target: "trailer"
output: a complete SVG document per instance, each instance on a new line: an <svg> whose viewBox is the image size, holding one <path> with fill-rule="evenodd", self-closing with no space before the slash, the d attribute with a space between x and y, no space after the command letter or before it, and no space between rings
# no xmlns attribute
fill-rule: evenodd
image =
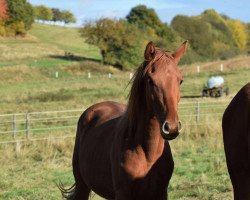
<svg viewBox="0 0 250 200"><path fill-rule="evenodd" d="M226 86L225 86L223 77L219 76L215 76L210 78L209 78L207 82L206 86L203 87L202 92L202 97L220 97L224 95L222 94L228 95L229 93L229 88Z"/></svg>

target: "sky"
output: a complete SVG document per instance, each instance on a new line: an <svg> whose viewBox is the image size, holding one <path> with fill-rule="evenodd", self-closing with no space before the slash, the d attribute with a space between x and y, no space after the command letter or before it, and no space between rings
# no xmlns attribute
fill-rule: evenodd
<svg viewBox="0 0 250 200"><path fill-rule="evenodd" d="M82 25L84 21L93 19L97 19L103 17L118 18L124 18L128 14L132 7L142 4L155 9L161 20L164 22L170 23L174 16L179 14L191 16L194 15L198 15L202 12L207 9L215 9L217 12L225 14L234 19L239 19L244 22L250 22L250 0L242 0L238 1L234 0L28 0L31 4L36 5L40 5L42 4L52 8L66 9L71 11L76 16L77 20L76 26Z"/></svg>

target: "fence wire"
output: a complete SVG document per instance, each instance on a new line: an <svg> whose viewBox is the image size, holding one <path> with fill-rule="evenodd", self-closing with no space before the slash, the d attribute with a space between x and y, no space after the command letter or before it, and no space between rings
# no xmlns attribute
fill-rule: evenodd
<svg viewBox="0 0 250 200"><path fill-rule="evenodd" d="M77 109L75 110L66 110L52 111L36 112L24 113L2 114L0 116L0 144L13 143L13 141L41 140L45 140L49 137L63 137L68 134L75 135L78 120L84 109ZM191 126L208 126L211 124L211 120L216 120L217 122L221 120L224 111L229 102L227 101L211 101L207 102L181 102L179 105L179 116L184 125L188 127Z"/></svg>

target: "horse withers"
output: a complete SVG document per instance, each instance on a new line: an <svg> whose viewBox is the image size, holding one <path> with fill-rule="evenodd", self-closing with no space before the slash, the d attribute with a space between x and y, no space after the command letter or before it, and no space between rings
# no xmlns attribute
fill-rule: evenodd
<svg viewBox="0 0 250 200"><path fill-rule="evenodd" d="M226 158L227 165L229 173L233 187L235 200L250 200L250 83L249 83L241 89L233 99L229 105L224 113L222 125L223 129L223 134L224 146Z"/></svg>
<svg viewBox="0 0 250 200"><path fill-rule="evenodd" d="M175 53L166 52L156 47L151 41L146 47L144 55L145 59L143 63L137 70L134 77L129 97L128 105L112 102L104 102L96 104L88 108L81 116L78 123L73 158L73 172L75 179L75 183L71 188L67 189L61 188L63 196L68 199L80 200L87 200L91 190L103 197L103 198L117 200L163 200L167 199L167 188L174 168L174 164L168 140L174 139L179 135L181 128L181 123L178 116L178 104L180 97L180 85L182 81L182 76L177 66L179 61L183 55L187 46L185 41Z"/></svg>

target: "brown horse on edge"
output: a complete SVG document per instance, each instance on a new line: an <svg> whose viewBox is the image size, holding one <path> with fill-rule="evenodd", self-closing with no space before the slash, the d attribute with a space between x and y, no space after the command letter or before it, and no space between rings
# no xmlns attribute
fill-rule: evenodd
<svg viewBox="0 0 250 200"><path fill-rule="evenodd" d="M241 89L233 99L227 108L224 114L223 119L222 125L223 129L223 134L224 146L229 174L231 179L234 191L234 200L250 200L250 83L249 83Z"/></svg>
<svg viewBox="0 0 250 200"><path fill-rule="evenodd" d="M88 108L81 116L78 122L73 159L73 172L75 179L75 183L72 188L66 189L60 188L64 197L73 200L87 200L91 190L103 197L107 199L120 200L167 200L167 188L174 168L174 164L170 148L168 141L177 137L181 128L181 124L177 113L180 96L180 85L182 81L182 76L177 66L180 59L183 55L187 46L187 42L184 42L180 48L174 53L165 52L155 46L151 41L147 46L144 54L145 60L141 66L136 71L130 93L128 106L114 102L104 102L96 104Z"/></svg>

